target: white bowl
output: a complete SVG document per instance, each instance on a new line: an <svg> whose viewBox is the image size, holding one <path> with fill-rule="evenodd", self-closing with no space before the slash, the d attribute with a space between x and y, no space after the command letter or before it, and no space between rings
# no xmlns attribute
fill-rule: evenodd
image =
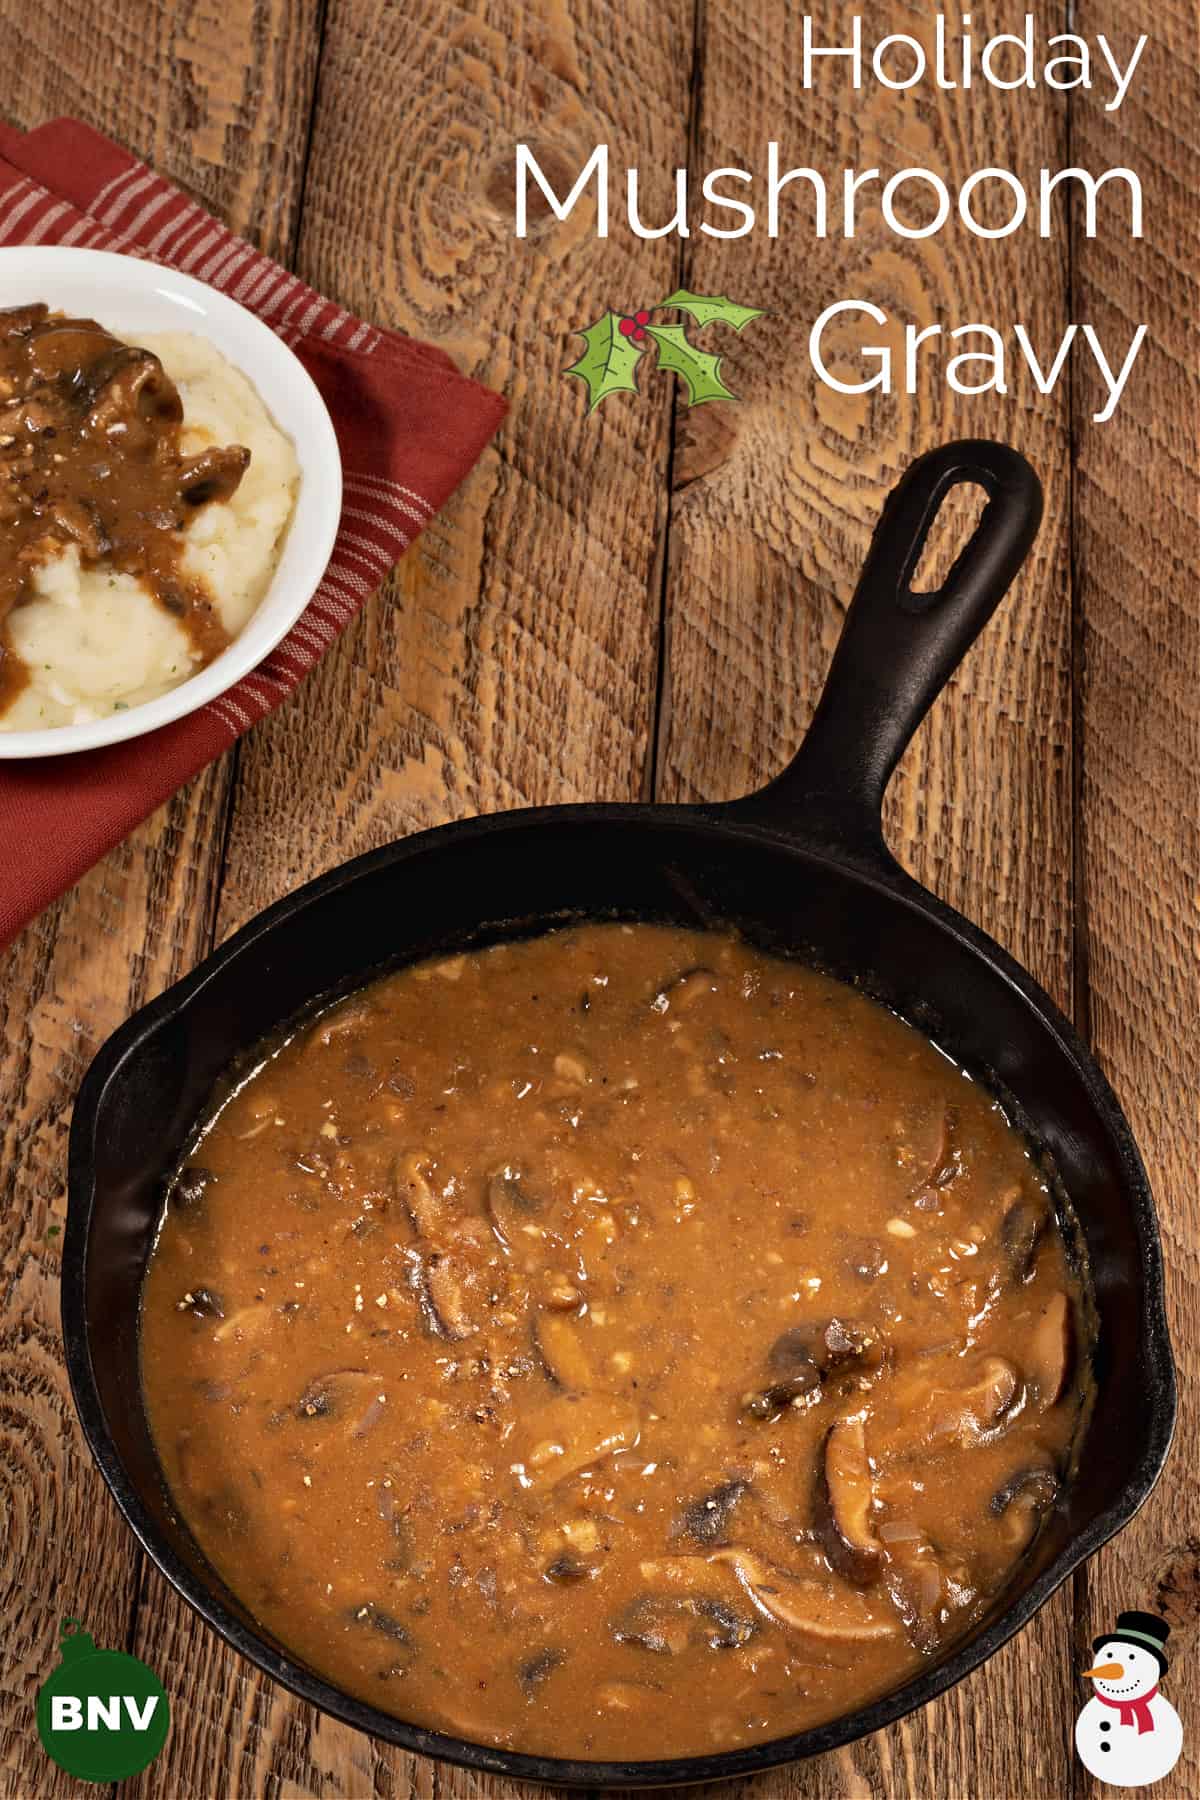
<svg viewBox="0 0 1200 1800"><path fill-rule="evenodd" d="M63 247L0 248L0 308L42 301L58 312L92 317L124 338L176 329L204 336L251 381L277 425L291 438L300 467L300 481L294 511L271 583L255 612L226 650L205 668L160 697L97 721L28 731L0 732L0 759L37 757L91 749L142 735L193 712L229 689L268 655L302 614L321 578L332 551L341 512L342 472L336 437L324 401L303 366L275 333L238 303L196 279L151 262L112 253Z"/></svg>

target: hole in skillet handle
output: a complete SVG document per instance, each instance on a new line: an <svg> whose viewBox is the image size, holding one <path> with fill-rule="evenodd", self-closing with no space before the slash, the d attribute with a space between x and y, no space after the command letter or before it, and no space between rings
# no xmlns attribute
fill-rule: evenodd
<svg viewBox="0 0 1200 1800"><path fill-rule="evenodd" d="M1013 448L986 440L962 440L919 456L889 495L873 537L811 725L793 761L760 791L721 808L723 814L764 824L850 862L895 877L899 870L883 842L880 813L887 784L910 740L948 680L1005 595L1034 541L1044 511L1041 485L1029 462ZM914 593L912 585L933 523L950 491L965 482L981 487L989 498L975 529L938 588Z"/></svg>
<svg viewBox="0 0 1200 1800"><path fill-rule="evenodd" d="M909 580L909 590L919 604L922 596L941 589L960 549L976 532L990 497L976 482L963 482L948 492L931 523L916 566Z"/></svg>

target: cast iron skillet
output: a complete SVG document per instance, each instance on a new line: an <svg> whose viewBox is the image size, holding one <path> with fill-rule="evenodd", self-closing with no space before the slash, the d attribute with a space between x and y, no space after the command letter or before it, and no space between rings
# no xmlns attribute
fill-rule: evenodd
<svg viewBox="0 0 1200 1800"><path fill-rule="evenodd" d="M746 1775L875 1731L937 1695L994 1652L1145 1500L1167 1456L1176 1404L1155 1213L1136 1145L1102 1073L1052 1003L1003 951L905 875L883 845L879 814L885 786L913 731L1007 589L1034 538L1042 510L1039 482L1019 454L996 444L964 441L918 460L888 499L809 734L792 764L762 792L722 806L571 805L479 818L412 836L336 869L256 917L202 966L124 1025L99 1052L83 1083L72 1123L62 1305L67 1362L85 1433L106 1480L137 1537L177 1590L240 1652L300 1696L350 1723L404 1748L513 1778L623 1788ZM342 1694L297 1662L252 1620L207 1564L173 1510L151 1445L138 1377L138 1292L170 1171L222 1070L315 998L355 987L376 970L447 949L521 935L581 915L731 925L765 948L789 953L857 982L924 1030L1010 1104L1056 1168L1081 1224L1097 1307L1096 1409L1073 1484L994 1610L906 1685L849 1715L791 1737L722 1754L629 1764L572 1761L503 1752L412 1727ZM991 497L976 531L938 593L914 595L909 586L930 523L950 486L978 482Z"/></svg>

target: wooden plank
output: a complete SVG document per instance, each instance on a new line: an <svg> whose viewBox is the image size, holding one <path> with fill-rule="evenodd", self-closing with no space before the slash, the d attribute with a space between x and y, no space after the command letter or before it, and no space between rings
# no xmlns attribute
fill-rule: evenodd
<svg viewBox="0 0 1200 1800"><path fill-rule="evenodd" d="M221 932L314 870L402 830L486 805L635 791L645 775L665 439L660 405L615 400L586 427L553 372L572 355L564 325L675 282L668 252L589 246L559 227L513 275L502 182L514 138L537 132L567 156L604 137L647 168L674 160L688 20L596 19L543 8L481 7L467 31L450 7L421 5L402 48L384 12L350 3L335 11L302 271L360 308L435 337L528 408L368 615L296 702L253 739L238 800ZM731 351L727 373L745 402L679 418L667 598L673 646L659 790L668 797L737 792L777 766L808 715L879 499L911 453L956 432L996 429L1031 451L1051 487L1037 564L900 772L891 835L910 866L1013 947L1065 1004L1071 997L1066 851L1072 832L1065 631L1064 410L1021 389L1007 403L951 400L929 381L916 402L862 404L815 392L798 362L807 322L826 300L856 290L927 317L1008 319L1012 292L1039 296L1025 321L1051 342L1065 318L1063 281L1045 282L1045 244L894 246L874 220L855 244L691 245L687 281L773 308ZM1153 20L1099 7L1078 29L1155 38L1121 114L1077 102L1069 157L1056 105L844 107L798 96L781 0L749 17L712 0L707 15L704 106L693 164L762 167L769 134L795 163L842 164L1134 163L1146 179L1149 245L1076 239L1077 294L1069 316L1115 327L1151 320L1144 375L1112 424L1092 426L1086 381L1077 391L1080 722L1078 847L1088 985L1078 1004L1138 1130L1159 1196L1184 1397L1195 1378L1195 1199L1190 1190L1195 990L1185 982L1195 876L1196 654L1194 231L1186 183L1187 13L1173 0ZM105 1597L88 1622L118 1642L135 1569L78 1444L56 1344L56 1246L66 1109L90 1050L127 1011L201 954L210 932L221 772L177 799L10 953L5 983L6 1166L21 1175L4 1215L0 1463L16 1523L0 1743L11 1792L54 1793L28 1724L57 1613ZM234 10L120 8L93 56L78 12L0 7L0 48L25 53L20 91L2 101L23 123L68 106L154 153L161 166L277 250L291 239L301 133L283 95L296 35ZM290 1702L228 1655L147 1577L143 1653L187 1674L171 1748L145 1792L355 1794L499 1787L401 1758ZM905 1727L760 1785L782 1795L944 1793L962 1770L982 1796L1070 1791L1071 1649L1061 1605L952 1698ZM1080 1639L1132 1604L1165 1609L1177 1630L1168 1689L1186 1718L1195 1712L1200 1540L1194 1507L1195 1411L1186 1397L1180 1441L1160 1494L1081 1584ZM450 141L461 159L442 180L445 205L414 220L418 162ZM924 17L895 6L868 14L868 30L924 30ZM167 45L190 52L166 79L174 111L159 107ZM1180 1793L1199 1785L1194 1748L1176 1776ZM225 75L227 17L244 52Z"/></svg>
<svg viewBox="0 0 1200 1800"><path fill-rule="evenodd" d="M1077 229L1075 315L1123 345L1143 321L1150 329L1135 376L1112 420L1099 425L1097 381L1082 380L1074 393L1077 470L1074 543L1078 580L1080 882L1086 986L1082 1019L1133 1126L1150 1175L1162 1229L1170 1321L1180 1386L1179 1428L1164 1478L1136 1522L1090 1564L1079 1590L1080 1653L1128 1607L1157 1611L1173 1626L1165 1693L1184 1720L1184 1755L1163 1789L1177 1795L1200 1792L1200 1491L1195 1480L1200 1453L1200 1202L1196 1182L1196 1065L1200 1036L1200 999L1195 960L1200 842L1200 487L1196 469L1200 438L1200 243L1194 198L1194 148L1200 124L1200 82L1193 8L1182 0L1133 7L1103 1L1087 6L1078 28L1130 46L1142 30L1150 39L1125 104L1109 114L1097 98L1080 94L1072 106L1074 159L1091 170L1130 165L1145 185L1146 238L1136 243L1110 227L1092 241ZM1079 1772L1078 1793L1108 1793Z"/></svg>
<svg viewBox="0 0 1200 1800"><path fill-rule="evenodd" d="M327 24L298 266L305 277L359 312L445 346L466 369L510 394L514 411L496 446L294 701L254 733L243 749L220 913L221 934L307 876L393 836L461 814L534 802L636 796L647 783L655 678L660 542L665 513L670 397L621 396L589 420L582 386L559 373L580 352L571 328L589 324L602 307L636 305L635 290L674 279L673 247L591 241L593 214L513 239L514 144L527 140L559 182L605 140L663 176L646 200L669 210L669 169L684 155L692 24L691 0L630 6L484 3L466 10L443 0L422 0L400 9L377 0L333 0ZM203 1668L176 1703L176 1730L145 1792L346 1795L477 1794L489 1784L404 1757L300 1706L231 1656L152 1579L139 1646L162 1666Z"/></svg>
<svg viewBox="0 0 1200 1800"><path fill-rule="evenodd" d="M66 1130L75 1089L92 1053L129 1012L192 965L210 943L228 775L221 764L178 795L7 951L0 988L0 1090L4 1096L3 1199L0 1203L0 1491L7 1541L0 1592L5 1641L0 1661L0 1790L50 1799L75 1787L48 1764L32 1729L35 1692L55 1662L60 1616L81 1614L100 1643L123 1645L130 1624L139 1557L82 1445L63 1367L58 1318L59 1231L63 1219ZM1 100L7 117L26 127L65 111L84 117L143 154L275 254L287 254L294 227L315 60L316 22L302 0L249 0L229 8L67 4L6 0L0 7L0 66L7 70Z"/></svg>
<svg viewBox="0 0 1200 1800"><path fill-rule="evenodd" d="M926 366L917 395L845 397L816 384L806 350L811 322L835 299L872 298L900 323L1012 322L1014 294L1035 344L1057 344L1068 315L1066 234L1047 245L1030 232L986 243L952 225L928 240L899 241L881 221L877 186L854 239L815 239L806 191L797 183L781 199L781 235L726 243L692 233L685 259L686 286L767 309L737 340L708 329L740 405L708 405L679 419L667 578L668 685L657 790L664 798L724 798L750 789L783 765L810 714L883 496L915 454L960 435L995 435L1025 449L1047 484L1047 515L1030 567L904 759L887 808L889 841L912 872L1003 942L1063 1004L1071 1001L1071 721L1067 514L1068 424L1063 390L1045 400L1015 371L1010 395L963 399L942 386L943 363ZM934 167L953 183L985 165L1032 170L1067 163L1065 104L1056 96L943 93L929 86L907 97L825 75L811 94L801 88L798 20L782 0L749 9L733 0L708 0L693 170L730 166L766 173L768 139L780 141L783 168L808 164L839 180L841 169ZM1064 1591L1008 1649L943 1700L887 1733L765 1783L772 1792L825 1796L967 1793L1010 1799L1064 1792L1070 1785L1071 1596ZM866 43L895 30L931 44L933 14L897 0L863 9ZM829 3L811 8L818 42L845 42L846 9ZM976 40L1013 26L999 0L972 7ZM838 343L848 379L862 378L855 344L898 340L895 326Z"/></svg>
<svg viewBox="0 0 1200 1800"><path fill-rule="evenodd" d="M0 105L9 120L26 128L63 115L82 117L105 130L271 255L287 261L295 232L319 37L318 10L307 0L130 0L100 6L93 0L3 0L0 4L0 68L11 72L0 90Z"/></svg>

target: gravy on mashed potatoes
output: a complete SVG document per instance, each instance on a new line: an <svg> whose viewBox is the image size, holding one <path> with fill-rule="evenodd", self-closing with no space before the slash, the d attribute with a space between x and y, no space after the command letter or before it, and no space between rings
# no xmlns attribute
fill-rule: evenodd
<svg viewBox="0 0 1200 1800"><path fill-rule="evenodd" d="M65 317L40 303L0 312L0 730L34 730L88 721L157 697L209 664L241 630L265 593L294 504L299 470L292 444L272 421L252 384L205 339L183 331L126 343L94 320Z"/></svg>

